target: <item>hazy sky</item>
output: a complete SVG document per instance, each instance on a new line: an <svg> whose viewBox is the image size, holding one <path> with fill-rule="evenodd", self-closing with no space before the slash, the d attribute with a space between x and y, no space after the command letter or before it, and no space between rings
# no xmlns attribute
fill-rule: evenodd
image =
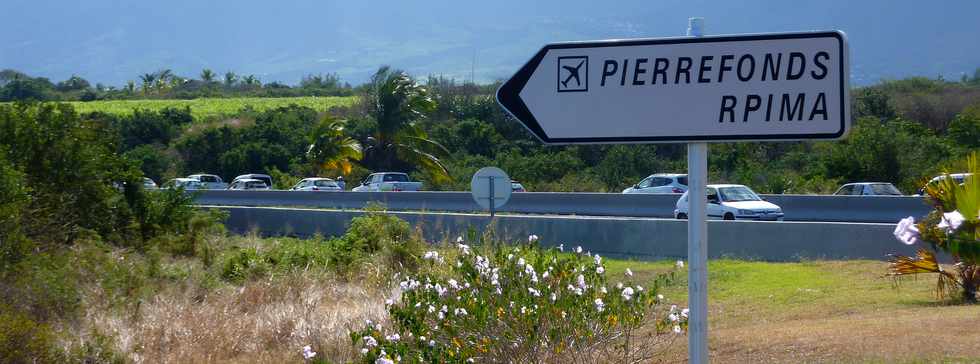
<svg viewBox="0 0 980 364"><path fill-rule="evenodd" d="M119 85L144 73L167 67L182 75L196 77L202 68L258 75L263 81L297 82L303 74L335 72L348 81L359 83L381 64L389 64L420 76L436 73L485 81L508 77L543 44L558 41L683 35L689 16L705 16L708 34L720 34L839 29L850 36L853 81L858 84L913 75L954 78L980 67L980 23L980 0L934 1L859 1L847 0L803 1L622 1L608 2L573 0L471 2L463 1L232 1L175 0L165 1L99 0L73 1L51 0L5 0L0 15L0 66L59 80L77 74L93 81Z"/></svg>

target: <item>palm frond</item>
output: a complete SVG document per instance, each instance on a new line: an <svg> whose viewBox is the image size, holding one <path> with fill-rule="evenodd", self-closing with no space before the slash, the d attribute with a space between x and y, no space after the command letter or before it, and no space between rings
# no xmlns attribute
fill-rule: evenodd
<svg viewBox="0 0 980 364"><path fill-rule="evenodd" d="M948 272L944 271L933 253L924 249L919 249L915 257L901 256L902 255L893 256L889 261L889 271L888 275L896 278L900 277L925 273L935 273L939 275L937 283L936 292L937 297L942 298L947 297L954 288L961 284L954 275Z"/></svg>

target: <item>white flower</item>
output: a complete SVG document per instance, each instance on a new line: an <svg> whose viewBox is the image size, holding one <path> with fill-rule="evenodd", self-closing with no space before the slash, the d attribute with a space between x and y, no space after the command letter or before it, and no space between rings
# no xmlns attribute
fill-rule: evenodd
<svg viewBox="0 0 980 364"><path fill-rule="evenodd" d="M577 277L577 281L576 281L579 288L584 289L582 290L587 289L587 287L585 279L583 275L581 274L580 273Z"/></svg>
<svg viewBox="0 0 980 364"><path fill-rule="evenodd" d="M919 241L920 233L918 229L915 225L914 217L910 216L899 221L893 233L897 239L907 245L913 245Z"/></svg>
<svg viewBox="0 0 980 364"><path fill-rule="evenodd" d="M549 271L545 271L542 275L542 278L547 279L550 275Z"/></svg>
<svg viewBox="0 0 980 364"><path fill-rule="evenodd" d="M428 343L429 348L430 347L434 347L436 343L435 342L434 340L430 340Z"/></svg>
<svg viewBox="0 0 980 364"><path fill-rule="evenodd" d="M536 290L535 288L529 287L528 289L529 293L535 297L540 297L540 291Z"/></svg>
<svg viewBox="0 0 980 364"><path fill-rule="evenodd" d="M637 284L636 289L639 292L643 292L644 288L642 286L638 285Z"/></svg>
<svg viewBox="0 0 980 364"><path fill-rule="evenodd" d="M622 290L621 294L624 300L629 301L632 297L634 294L634 290L630 287L627 286Z"/></svg>
<svg viewBox="0 0 980 364"><path fill-rule="evenodd" d="M388 306L389 306L393 305L393 301L392 299L388 299L385 301L385 305Z"/></svg>
<svg viewBox="0 0 980 364"><path fill-rule="evenodd" d="M583 250L581 246L576 246L576 248L574 250L575 253L581 254Z"/></svg>
<svg viewBox="0 0 980 364"><path fill-rule="evenodd" d="M443 305L441 309L440 308L440 312L448 312L448 308L447 305Z"/></svg>
<svg viewBox="0 0 980 364"><path fill-rule="evenodd" d="M561 318L564 319L565 319L567 315L565 311L561 311Z"/></svg>
<svg viewBox="0 0 980 364"><path fill-rule="evenodd" d="M367 347L374 347L378 344L376 340L373 336L366 336L362 338L365 343L366 348Z"/></svg>
<svg viewBox="0 0 980 364"><path fill-rule="evenodd" d="M621 289L623 288L623 284L621 282L617 282L616 287L617 289Z"/></svg>
<svg viewBox="0 0 980 364"><path fill-rule="evenodd" d="M457 281L453 279L450 279L448 282L449 286L453 289L455 290L459 290L460 288L460 287Z"/></svg>
<svg viewBox="0 0 980 364"><path fill-rule="evenodd" d="M386 340L391 341L398 341L400 340L400 336L398 333L394 333L394 334L386 336Z"/></svg>
<svg viewBox="0 0 980 364"><path fill-rule="evenodd" d="M599 254L596 254L594 257L595 264L597 265L601 265L601 258Z"/></svg>
<svg viewBox="0 0 980 364"><path fill-rule="evenodd" d="M456 310L455 308L454 314L457 316L465 316L467 315L467 311L463 308L457 308Z"/></svg>
<svg viewBox="0 0 980 364"><path fill-rule="evenodd" d="M678 260L675 265L679 269L683 269L684 267L684 262L682 260Z"/></svg>
<svg viewBox="0 0 980 364"><path fill-rule="evenodd" d="M677 305L671 305L670 309L670 313L673 313L677 311Z"/></svg>
<svg viewBox="0 0 980 364"><path fill-rule="evenodd" d="M438 260L439 256L438 252L436 251L429 251L424 254L423 258L429 260Z"/></svg>
<svg viewBox="0 0 980 364"><path fill-rule="evenodd" d="M524 258L519 258L518 262L517 263L518 266L524 266L526 263Z"/></svg>
<svg viewBox="0 0 980 364"><path fill-rule="evenodd" d="M369 319L366 319L365 321L367 326L369 326L373 325L373 321Z"/></svg>
<svg viewBox="0 0 980 364"><path fill-rule="evenodd" d="M441 311L437 313L437 317L440 321L444 319L445 317L445 316L444 312Z"/></svg>
<svg viewBox="0 0 980 364"><path fill-rule="evenodd" d="M673 332L676 334L681 334L682 332L681 327L679 325L675 325L673 328Z"/></svg>
<svg viewBox="0 0 980 364"><path fill-rule="evenodd" d="M596 272L599 274L603 274L604 272L604 267L600 266L596 267Z"/></svg>
<svg viewBox="0 0 980 364"><path fill-rule="evenodd" d="M664 300L664 296L662 294L658 294L657 297L657 301L660 302L658 301L662 301Z"/></svg>
<svg viewBox="0 0 980 364"><path fill-rule="evenodd" d="M470 248L468 245L462 244L457 244L458 249L460 250L461 254L465 255L469 255L470 253Z"/></svg>
<svg viewBox="0 0 980 364"><path fill-rule="evenodd" d="M439 296L443 296L447 291L447 289L443 287L439 284L437 283L434 287L435 291L437 292Z"/></svg>
<svg viewBox="0 0 980 364"><path fill-rule="evenodd" d="M943 229L947 233L951 233L957 230L962 224L965 220L964 216L958 211L952 211L954 212L944 213L942 218L940 222L937 226L938 228Z"/></svg>
<svg viewBox="0 0 980 364"><path fill-rule="evenodd" d="M607 288L604 286L602 286L600 290L601 293L606 294L607 292Z"/></svg>
<svg viewBox="0 0 980 364"><path fill-rule="evenodd" d="M630 268L627 268L625 272L625 275L628 277L632 277L633 275L633 273Z"/></svg>
<svg viewBox="0 0 980 364"><path fill-rule="evenodd" d="M603 301L599 298L596 298L594 302L597 310L598 312L602 312L604 309L604 305Z"/></svg>
<svg viewBox="0 0 980 364"><path fill-rule="evenodd" d="M312 350L311 346L308 345L303 347L302 352L303 357L307 360L311 359L316 356L317 353L313 351Z"/></svg>
<svg viewBox="0 0 980 364"><path fill-rule="evenodd" d="M456 240L457 243L461 243L465 241L464 240L462 236L458 236Z"/></svg>
<svg viewBox="0 0 980 364"><path fill-rule="evenodd" d="M512 254L508 254L507 259L509 261L513 259L514 255Z"/></svg>
<svg viewBox="0 0 980 364"><path fill-rule="evenodd" d="M430 305L428 307L428 313L433 313L437 310L436 309L434 306Z"/></svg>
<svg viewBox="0 0 980 364"><path fill-rule="evenodd" d="M524 306L522 306L520 310L521 312L521 314L526 314L527 310L528 309Z"/></svg>
<svg viewBox="0 0 980 364"><path fill-rule="evenodd" d="M551 293L550 298L552 302L555 302L557 300L557 296L555 292Z"/></svg>
<svg viewBox="0 0 980 364"><path fill-rule="evenodd" d="M382 329L382 325L379 323L378 322L375 326L375 328L377 331L381 331Z"/></svg>
<svg viewBox="0 0 980 364"><path fill-rule="evenodd" d="M426 337L424 336L420 336L419 338L420 342L424 342L426 341Z"/></svg>
<svg viewBox="0 0 980 364"><path fill-rule="evenodd" d="M375 364L394 364L394 361L385 357L379 357L375 362Z"/></svg>
<svg viewBox="0 0 980 364"><path fill-rule="evenodd" d="M689 310L688 308L684 308L683 310L682 308L681 315L682 317L687 318L689 314Z"/></svg>
<svg viewBox="0 0 980 364"><path fill-rule="evenodd" d="M529 234L528 241L530 242L534 242L540 239L539 238L537 235L531 234L530 236Z"/></svg>
<svg viewBox="0 0 980 364"><path fill-rule="evenodd" d="M668 319L672 322L677 322L679 319L678 315L674 313L670 313L668 316Z"/></svg>
<svg viewBox="0 0 980 364"><path fill-rule="evenodd" d="M563 244L559 244L558 248L560 252L563 252L564 250L564 244L562 243Z"/></svg>
<svg viewBox="0 0 980 364"><path fill-rule="evenodd" d="M575 288L574 291L575 294L579 296L582 296L584 292L583 293L583 289L579 288Z"/></svg>
<svg viewBox="0 0 980 364"><path fill-rule="evenodd" d="M362 355L366 355L367 354L369 350L366 348L362 348L360 351Z"/></svg>

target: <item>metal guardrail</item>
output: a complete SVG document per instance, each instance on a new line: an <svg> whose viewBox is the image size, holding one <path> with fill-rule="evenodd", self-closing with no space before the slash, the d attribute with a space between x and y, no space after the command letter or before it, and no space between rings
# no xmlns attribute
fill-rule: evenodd
<svg viewBox="0 0 980 364"><path fill-rule="evenodd" d="M687 237L686 222L679 220L626 217L516 215L498 215L493 219L483 214L404 212L389 212L420 229L428 242L452 241L472 230L483 231L493 228L495 236L502 241L526 241L529 234L538 235L545 246L554 246L562 242L569 247L579 245L588 250L604 255L645 259L684 258L687 254ZM775 261L794 261L802 259L887 259L890 253L914 254L914 247L902 244L892 236L893 224L817 222L710 221L708 225L708 256L714 258L736 258ZM346 211L291 208L207 206L230 212L226 225L230 231L238 233L255 232L269 236L285 235L298 236L339 236L345 233L354 217L363 215L363 211Z"/></svg>
<svg viewBox="0 0 980 364"><path fill-rule="evenodd" d="M196 203L203 205L244 206L290 206L319 208L359 210L371 203L383 204L390 210L416 211L467 212L481 211L480 207L473 201L469 192L357 192L275 191L241 191L213 190L198 192ZM541 192L514 193L508 203L497 211L505 213L556 215L609 216L671 218L679 195L673 194L558 193ZM931 210L920 197L835 196L815 195L762 195L769 201L782 207L787 221L862 222L871 223L893 223L907 216L923 216Z"/></svg>

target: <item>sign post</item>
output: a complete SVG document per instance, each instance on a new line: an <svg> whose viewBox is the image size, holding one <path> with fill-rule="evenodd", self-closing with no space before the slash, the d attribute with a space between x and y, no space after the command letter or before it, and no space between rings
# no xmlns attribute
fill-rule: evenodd
<svg viewBox="0 0 980 364"><path fill-rule="evenodd" d="M706 195L707 173L707 144L703 142L687 143L688 155L688 197L689 209L687 230L688 234L688 298L689 306L688 329L688 362L694 364L708 363L707 331L708 317L707 302L707 241L706 216L707 204ZM690 18L687 36L703 37L703 18Z"/></svg>
<svg viewBox="0 0 980 364"><path fill-rule="evenodd" d="M848 47L845 35L838 31L827 31L716 36L703 36L703 18L690 18L687 37L555 43L544 47L496 91L498 103L545 144L684 143L688 144L689 194L688 238L689 278L689 362L707 363L707 235L706 222L707 142L830 140L842 138L848 132L850 119Z"/></svg>

